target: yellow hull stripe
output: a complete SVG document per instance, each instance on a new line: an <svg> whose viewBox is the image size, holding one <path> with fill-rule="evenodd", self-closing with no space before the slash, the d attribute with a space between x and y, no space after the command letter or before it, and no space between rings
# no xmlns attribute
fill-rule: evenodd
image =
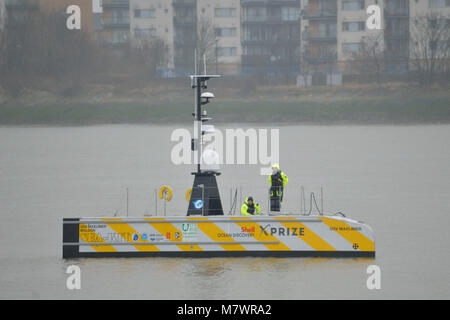
<svg viewBox="0 0 450 320"><path fill-rule="evenodd" d="M79 236L84 242L89 243L106 243L106 241L102 238L85 224L81 223L79 225ZM109 245L91 245L91 246L95 251L100 252L117 252L117 251L113 246Z"/></svg>
<svg viewBox="0 0 450 320"><path fill-rule="evenodd" d="M336 249L312 231L301 222L280 222L280 224L287 228L291 229L296 228L296 230L300 230L302 227L304 231L302 237L299 232L297 232L297 237L304 241L315 250L320 251L336 251Z"/></svg>
<svg viewBox="0 0 450 320"><path fill-rule="evenodd" d="M353 230L352 226L345 222L328 218L319 218L329 227L336 232L353 245L357 245L357 249L361 251L375 251L375 245L373 241L365 236L357 230Z"/></svg>
<svg viewBox="0 0 450 320"><path fill-rule="evenodd" d="M130 245L133 245L137 250L145 252L152 251L161 251L154 245L138 245L134 243L147 243L150 241L143 241L142 239L142 235L129 225L130 224L124 223L113 223L111 224L106 224L117 233L121 235L126 234L127 234L131 237L129 239L125 238L124 239L129 242L130 241L133 234L135 233L139 235L139 240L136 242L130 242ZM122 221L122 219L102 219L102 221Z"/></svg>
<svg viewBox="0 0 450 320"><path fill-rule="evenodd" d="M210 222L198 222L198 228L210 238L214 241L218 241L223 242L227 241L231 242L235 242L235 239L229 236L225 237L219 237L218 234L227 234L214 223ZM246 251L245 247L239 244L219 244L222 248L228 251ZM199 218L191 218L187 220L195 220ZM208 220L203 218L200 220Z"/></svg>

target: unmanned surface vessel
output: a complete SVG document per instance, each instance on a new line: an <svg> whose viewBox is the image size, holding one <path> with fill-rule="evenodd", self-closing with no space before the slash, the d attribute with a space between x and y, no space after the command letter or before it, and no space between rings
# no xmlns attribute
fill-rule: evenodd
<svg viewBox="0 0 450 320"><path fill-rule="evenodd" d="M202 124L212 118L206 118L206 112L202 112L202 105L207 104L214 94L201 91L207 88L207 81L219 75L191 75L191 85L195 92L194 133L191 148L197 160L197 171L193 173L194 177L193 187L188 194L189 205L186 216L159 216L136 218L101 217L95 218L63 218L63 258L94 257L202 257L265 256L288 257L293 256L356 257L375 257L375 244L373 231L368 225L348 218L342 215L323 215L323 210L319 216L270 212L266 215L240 216L224 215L216 178L220 173L216 170L206 170L201 168L202 144L202 136L213 127Z"/></svg>

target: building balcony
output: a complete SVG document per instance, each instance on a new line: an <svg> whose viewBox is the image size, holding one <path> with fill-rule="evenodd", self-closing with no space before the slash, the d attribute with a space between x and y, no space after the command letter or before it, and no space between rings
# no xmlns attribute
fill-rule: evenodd
<svg viewBox="0 0 450 320"><path fill-rule="evenodd" d="M264 16L248 15L243 17L242 22L244 24L289 24L293 23L294 24L299 23L300 19L300 15L298 14L292 14L290 15L286 14L286 15Z"/></svg>
<svg viewBox="0 0 450 320"><path fill-rule="evenodd" d="M102 7L107 9L108 8L129 8L129 0L103 0L103 2Z"/></svg>
<svg viewBox="0 0 450 320"><path fill-rule="evenodd" d="M409 13L409 8L399 7L397 8L385 8L384 10L384 14L385 18L409 18L410 12Z"/></svg>
<svg viewBox="0 0 450 320"><path fill-rule="evenodd" d="M337 9L327 10L320 10L306 9L302 11L302 16L304 19L311 20L333 20L337 19Z"/></svg>
<svg viewBox="0 0 450 320"><path fill-rule="evenodd" d="M174 0L173 2L173 6L176 7L195 7L196 5L196 0Z"/></svg>
<svg viewBox="0 0 450 320"><path fill-rule="evenodd" d="M105 19L103 23L103 26L106 28L124 28L129 29L130 25L130 20L128 19Z"/></svg>
<svg viewBox="0 0 450 320"><path fill-rule="evenodd" d="M174 17L174 25L179 26L195 26L197 22L195 17Z"/></svg>
<svg viewBox="0 0 450 320"><path fill-rule="evenodd" d="M254 45L271 46L275 45L282 46L295 46L300 44L300 36L296 38L286 39L287 38L276 39L251 39L245 38L241 40L242 45Z"/></svg>
<svg viewBox="0 0 450 320"><path fill-rule="evenodd" d="M284 5L282 6L289 5L300 5L300 0L241 0L241 5L244 6L264 6L268 5L273 6L279 6Z"/></svg>
<svg viewBox="0 0 450 320"><path fill-rule="evenodd" d="M337 42L337 33L323 32L314 32L316 33L310 32L304 32L303 35L303 39L309 41L313 41L332 42Z"/></svg>
<svg viewBox="0 0 450 320"><path fill-rule="evenodd" d="M304 61L305 61L310 64L322 64L335 63L337 60L337 54L333 54L329 56L326 57L322 56L308 54L303 56Z"/></svg>

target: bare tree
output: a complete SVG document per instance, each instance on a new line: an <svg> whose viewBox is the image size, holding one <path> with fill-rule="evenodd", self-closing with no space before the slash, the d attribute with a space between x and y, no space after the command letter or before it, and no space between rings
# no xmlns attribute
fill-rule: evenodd
<svg viewBox="0 0 450 320"><path fill-rule="evenodd" d="M419 84L426 85L432 84L436 79L437 74L449 71L450 51L450 28L447 18L440 13L432 12L425 15L412 19L411 24L411 41L410 45L411 59L411 63L418 77Z"/></svg>
<svg viewBox="0 0 450 320"><path fill-rule="evenodd" d="M303 85L306 87L310 85L311 84L307 81L311 78L312 74L313 67L309 60L309 58L307 54L307 50L304 50L303 54L300 57L300 73L299 75L302 79Z"/></svg>
<svg viewBox="0 0 450 320"><path fill-rule="evenodd" d="M91 74L93 51L93 45L86 32L79 30L72 31L65 27L66 21L65 16L57 12L46 13L35 10L28 10L17 16L11 15L7 17L0 43L1 56L0 73L2 85L13 95L18 95L25 86L32 85L32 80L41 77L58 79L62 77L70 81L72 88L80 88L82 74Z"/></svg>
<svg viewBox="0 0 450 320"><path fill-rule="evenodd" d="M196 45L197 53L197 66L203 66L204 58L206 56L206 64L210 65L214 63L217 64L218 54L217 49L217 45L218 41L215 29L210 19L203 17L198 20Z"/></svg>
<svg viewBox="0 0 450 320"><path fill-rule="evenodd" d="M329 45L325 46L319 46L318 55L318 60L323 61L323 65L325 69L328 74L333 74L336 68L337 62L337 50L336 46L332 46Z"/></svg>
<svg viewBox="0 0 450 320"><path fill-rule="evenodd" d="M135 45L135 49L145 65L151 73L151 76L156 76L158 69L167 69L170 59L170 52L169 47L166 41L159 37L148 37L142 39L136 40Z"/></svg>
<svg viewBox="0 0 450 320"><path fill-rule="evenodd" d="M92 51L92 44L87 34L80 30L72 31L65 29L65 17L57 12L49 14L37 11L33 11L28 13L24 18L8 18L5 27L5 39L4 44L6 48L4 53L4 71L11 73L22 74L32 74L46 76L55 76L79 74L81 71L89 70Z"/></svg>
<svg viewBox="0 0 450 320"><path fill-rule="evenodd" d="M356 52L351 53L351 60L350 65L358 74L363 75L369 76L375 75L378 86L381 86L381 75L384 69L385 61L384 57L383 40L383 34L380 32L376 32L362 38L360 50Z"/></svg>

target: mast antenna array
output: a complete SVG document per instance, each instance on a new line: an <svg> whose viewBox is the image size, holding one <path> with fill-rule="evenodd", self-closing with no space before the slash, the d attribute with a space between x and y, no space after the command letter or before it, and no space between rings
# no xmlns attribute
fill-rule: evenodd
<svg viewBox="0 0 450 320"><path fill-rule="evenodd" d="M190 76L191 80L191 86L195 92L194 113L191 114L194 116L194 136L191 142L191 149L194 154L197 166L196 172L191 173L195 176L187 216L199 214L206 215L223 215L223 211L216 179L216 176L221 174L218 170L202 169L201 165L203 152L203 135L209 132L213 131L213 126L208 126L208 130L202 123L211 120L211 118L206 117L206 110L202 114L202 106L208 104L213 97L214 99L214 94L207 92L202 92L202 90L207 88L207 80L214 78L219 78L221 75L208 75L206 72L206 55L203 56L204 74L198 74L197 69L197 51L195 51L195 65L194 63L195 74Z"/></svg>

